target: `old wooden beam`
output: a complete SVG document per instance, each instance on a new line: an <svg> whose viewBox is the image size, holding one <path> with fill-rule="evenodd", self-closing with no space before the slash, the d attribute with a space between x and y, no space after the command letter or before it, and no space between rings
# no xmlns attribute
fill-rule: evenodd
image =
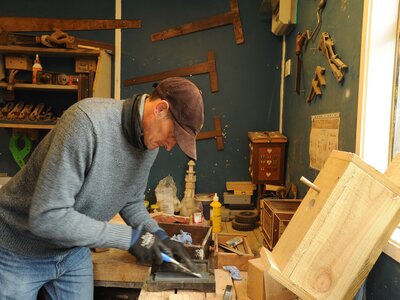
<svg viewBox="0 0 400 300"><path fill-rule="evenodd" d="M143 83L152 82L158 81L170 77L175 77L173 76L181 77L209 73L210 77L211 92L218 92L218 82L216 68L215 53L211 50L208 54L208 60L205 62L190 66L175 69L154 74L137 77L125 80L124 83L125 86L135 85Z"/></svg>
<svg viewBox="0 0 400 300"><path fill-rule="evenodd" d="M153 42L167 39L191 33L213 28L231 24L233 25L236 43L239 44L243 43L244 41L243 31L240 19L238 4L238 0L230 0L230 11L219 15L212 16L208 18L185 24L159 32L151 34L151 39Z"/></svg>
<svg viewBox="0 0 400 300"><path fill-rule="evenodd" d="M141 28L141 20L116 20L94 19L69 19L49 18L27 17L0 17L1 28L6 31L15 32L25 32L48 31L52 31L56 28L63 30L103 30L121 28Z"/></svg>
<svg viewBox="0 0 400 300"><path fill-rule="evenodd" d="M218 151L220 151L224 149L223 135L222 134L221 120L219 116L215 116L214 119L214 127L215 129L211 131L204 131L199 133L196 138L197 140L201 140L206 139L215 138L216 142L216 147Z"/></svg>

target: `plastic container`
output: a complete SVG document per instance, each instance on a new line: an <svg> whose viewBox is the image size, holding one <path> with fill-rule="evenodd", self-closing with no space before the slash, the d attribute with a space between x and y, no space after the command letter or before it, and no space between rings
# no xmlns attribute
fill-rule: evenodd
<svg viewBox="0 0 400 300"><path fill-rule="evenodd" d="M205 220L210 220L210 205L213 199L212 198L213 194L210 194L202 193L200 194L196 194L195 197L196 204L199 208L201 206L202 208L203 216Z"/></svg>
<svg viewBox="0 0 400 300"><path fill-rule="evenodd" d="M43 70L42 66L40 62L39 56L37 53L36 55L33 66L32 67L32 72L33 70L32 77L32 82L33 84L37 84L39 82L38 79L38 72L42 71Z"/></svg>
<svg viewBox="0 0 400 300"><path fill-rule="evenodd" d="M218 193L215 193L213 199L213 200L210 205L212 208L212 231L213 233L217 233L221 232L221 221L222 223L221 216L221 203L219 202L219 198L217 194Z"/></svg>

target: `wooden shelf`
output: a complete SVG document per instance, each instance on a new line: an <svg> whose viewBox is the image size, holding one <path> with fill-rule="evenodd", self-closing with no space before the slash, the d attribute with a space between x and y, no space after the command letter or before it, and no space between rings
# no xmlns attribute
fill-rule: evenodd
<svg viewBox="0 0 400 300"><path fill-rule="evenodd" d="M9 121L3 122L5 121L0 121L0 128L8 128L15 129L13 128L26 129L40 129L49 130L51 129L56 125L51 123L49 124L36 124L32 123L14 122Z"/></svg>
<svg viewBox="0 0 400 300"><path fill-rule="evenodd" d="M35 47L17 46L13 45L9 46L5 45L0 45L0 53L8 53L8 54L12 53L21 54L36 54L48 56L78 57L87 56L91 56L98 57L101 51L97 50L85 49L81 48L75 49L55 48Z"/></svg>
<svg viewBox="0 0 400 300"><path fill-rule="evenodd" d="M13 88L20 90L32 90L61 91L69 91L74 92L78 91L78 86L76 85L61 85L45 84L41 84L21 83L15 83ZM0 88L6 88L8 84L4 82L0 82Z"/></svg>

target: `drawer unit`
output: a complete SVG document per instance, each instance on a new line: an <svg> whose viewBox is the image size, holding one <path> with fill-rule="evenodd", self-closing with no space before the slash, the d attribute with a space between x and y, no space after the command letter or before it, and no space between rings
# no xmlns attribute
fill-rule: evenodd
<svg viewBox="0 0 400 300"><path fill-rule="evenodd" d="M263 240L264 244L268 249L272 250L289 223L300 204L302 200L294 200L290 199L282 200L272 200L262 199L261 202L261 219Z"/></svg>
<svg viewBox="0 0 400 300"><path fill-rule="evenodd" d="M287 138L277 131L268 132L248 132L250 153L250 162L249 171L253 183L260 184L266 183L273 184L284 184L285 152L286 148Z"/></svg>

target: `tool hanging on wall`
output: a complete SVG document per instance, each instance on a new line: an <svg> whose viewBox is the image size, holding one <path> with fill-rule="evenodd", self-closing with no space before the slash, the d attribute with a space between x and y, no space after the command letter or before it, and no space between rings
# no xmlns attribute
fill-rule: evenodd
<svg viewBox="0 0 400 300"><path fill-rule="evenodd" d="M26 165L25 159L28 155L30 152L32 147L32 143L28 136L26 134L14 133L13 133L10 139L9 148L10 151L14 159L20 168L21 168Z"/></svg>
<svg viewBox="0 0 400 300"><path fill-rule="evenodd" d="M236 44L244 43L244 39L242 27L240 19L238 4L238 0L230 0L230 11L222 14L213 16L205 19L189 23L165 30L160 32L154 33L151 35L151 39L153 42L167 39L179 36L204 30L222 26L232 24L234 31Z"/></svg>
<svg viewBox="0 0 400 300"><path fill-rule="evenodd" d="M63 30L104 30L122 28L141 28L141 20L119 20L97 19L71 19L49 18L25 17L0 17L0 23L3 30L8 31L25 32L48 31L52 31L56 28L59 28Z"/></svg>
<svg viewBox="0 0 400 300"><path fill-rule="evenodd" d="M143 83L152 82L158 81L170 77L177 76L179 77L196 75L209 73L210 78L211 92L218 92L218 82L216 68L215 53L211 50L208 54L208 61L194 65L171 70L149 75L137 77L125 80L124 83L125 86L135 85Z"/></svg>
<svg viewBox="0 0 400 300"><path fill-rule="evenodd" d="M54 28L55 32L50 35L41 35L37 36L33 35L16 33L5 31L0 28L0 45L7 45L30 46L35 46L58 47L56 48L62 47L74 49L75 48L93 47L107 50L109 52L113 53L115 48L113 44L84 39L80 39L70 35L60 30L61 29Z"/></svg>
<svg viewBox="0 0 400 300"><path fill-rule="evenodd" d="M343 80L344 76L345 69L347 69L347 65L339 58L337 54L335 54L333 49L334 43L334 42L327 32L322 32L320 40L318 49L323 52L331 69L331 70L337 81L337 82L341 82Z"/></svg>
<svg viewBox="0 0 400 300"><path fill-rule="evenodd" d="M224 149L224 145L222 132L221 123L221 119L219 116L215 116L214 119L214 126L215 130L211 131L203 131L198 134L196 138L196 140L201 140L206 139L215 138L216 142L216 147L218 151L222 151Z"/></svg>
<svg viewBox="0 0 400 300"><path fill-rule="evenodd" d="M307 98L307 102L311 102L314 98L317 94L317 96L322 96L322 92L320 87L326 85L326 82L324 74L326 69L320 66L317 66L315 70L314 76L312 80L311 87L309 94Z"/></svg>
<svg viewBox="0 0 400 300"><path fill-rule="evenodd" d="M303 51L302 51L306 38L306 34L304 33L298 33L296 37L296 58L297 56L296 65L296 71L295 86L295 90L297 94L300 94L301 77L302 65L302 57Z"/></svg>
<svg viewBox="0 0 400 300"><path fill-rule="evenodd" d="M321 26L322 22L322 12L326 5L327 0L320 0L317 10L317 24L313 31L310 34L310 30L306 30L307 40L307 41L311 40L314 36L319 30Z"/></svg>

